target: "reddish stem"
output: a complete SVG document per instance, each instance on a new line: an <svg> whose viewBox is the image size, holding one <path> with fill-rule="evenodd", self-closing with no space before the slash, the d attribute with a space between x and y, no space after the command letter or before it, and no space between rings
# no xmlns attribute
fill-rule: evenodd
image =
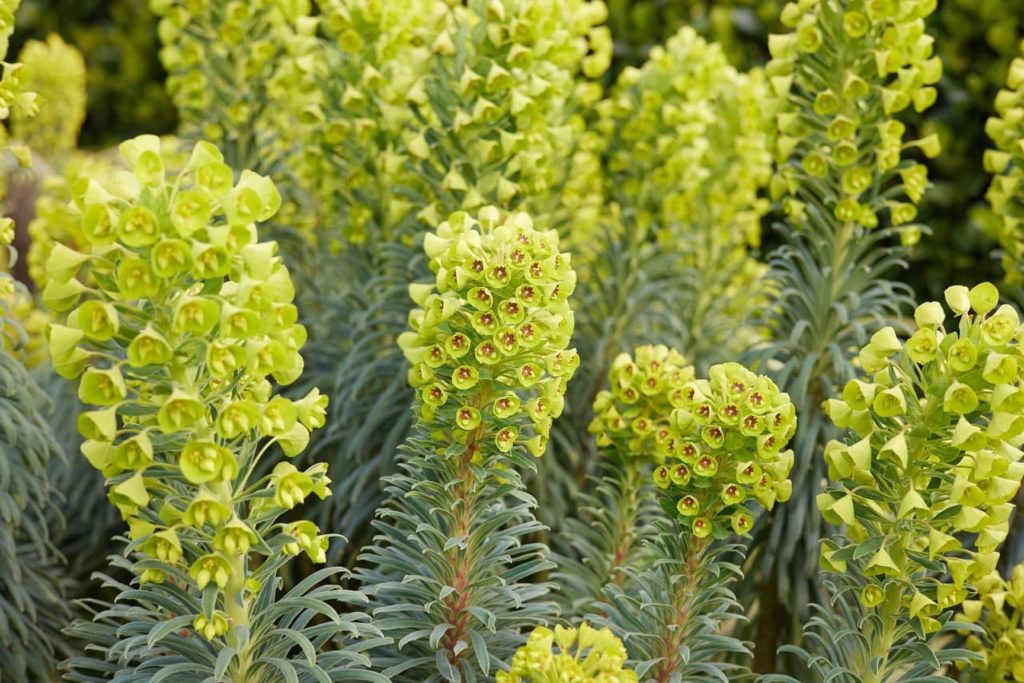
<svg viewBox="0 0 1024 683"><path fill-rule="evenodd" d="M453 547L446 552L452 571L452 587L455 591L443 601L445 618L452 626L441 639L441 645L446 650L448 660L454 669L459 669L464 655L470 651L468 647L459 652L455 651L458 643L463 640L469 625L471 614L465 610L470 605L471 592L468 587L472 565L468 548ZM454 496L453 514L454 518L454 536L468 539L473 520L472 510L476 495L473 491L475 480L471 462L479 450L485 427L481 424L468 437L465 451L458 459L457 480L453 490Z"/></svg>
<svg viewBox="0 0 1024 683"><path fill-rule="evenodd" d="M683 644L690 613L690 604L698 587L700 566L707 543L703 540L693 539L683 560L684 581L677 583L672 595L673 615L664 626L659 654L660 660L653 670L652 679L658 683L668 683L681 664L679 650Z"/></svg>

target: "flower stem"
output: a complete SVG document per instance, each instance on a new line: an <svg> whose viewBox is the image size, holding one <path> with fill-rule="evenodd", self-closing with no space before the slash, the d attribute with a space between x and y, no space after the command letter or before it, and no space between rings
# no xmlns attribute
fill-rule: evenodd
<svg viewBox="0 0 1024 683"><path fill-rule="evenodd" d="M702 561L709 543L704 539L691 539L682 562L682 581L677 581L672 596L672 617L665 623L660 646L659 661L652 671L651 678L658 683L669 683L682 663L679 651L687 634L690 618L692 614L692 602L699 587Z"/></svg>
<svg viewBox="0 0 1024 683"><path fill-rule="evenodd" d="M856 663L855 672L863 683L883 683L886 679L887 662L893 645L895 641L898 624L898 609L900 604L898 592L894 590L887 590L885 599L878 614L878 618L881 623L873 625L869 640L869 646L864 658ZM872 662L878 661L877 669L872 667Z"/></svg>
<svg viewBox="0 0 1024 683"><path fill-rule="evenodd" d="M464 640L471 616L466 609L471 603L470 587L472 567L469 537L475 521L473 512L477 491L476 478L471 464L481 448L487 424L482 423L467 438L466 447L451 470L454 481L452 507L454 522L451 537L464 538L464 544L453 546L446 554L451 571L453 593L443 603L445 618L452 627L447 631L441 640L441 644L453 669L460 670L462 658L469 652L469 648L459 650L459 643ZM484 405L490 396L489 387L483 383L473 404Z"/></svg>
<svg viewBox="0 0 1024 683"><path fill-rule="evenodd" d="M224 601L229 623L227 638L228 645L236 650L237 665L232 674L232 680L236 683L245 683L248 679L248 673L250 665L249 638L246 637L244 645L239 636L239 629L249 630L250 624L249 606L245 598L246 568L246 553L235 553L230 557L231 573L224 590ZM219 500L237 515L231 485L227 482L219 482L214 488Z"/></svg>

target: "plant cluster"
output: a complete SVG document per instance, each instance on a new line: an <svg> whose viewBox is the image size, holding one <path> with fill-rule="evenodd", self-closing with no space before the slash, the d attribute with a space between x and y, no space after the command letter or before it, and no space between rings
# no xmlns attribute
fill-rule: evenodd
<svg viewBox="0 0 1024 683"><path fill-rule="evenodd" d="M933 0L809 0L680 4L696 25L675 30L639 64L608 72L623 46L612 39L625 8L616 0L398 0L151 0L182 137L134 136L112 153L73 150L84 103L82 60L57 38L25 48L26 67L5 67L0 114L16 113L14 161L40 160L34 173L11 173L0 242L27 247L27 268L7 249L19 287L0 279L4 340L0 364L0 559L0 666L17 676L69 680L464 683L488 681L726 681L873 683L1017 677L1018 577L1001 574L1015 559L1024 430L1020 315L992 284L948 287L945 302L915 306L909 285L890 279L928 234L926 195L943 133L921 116L946 102ZM998 147L987 155L1007 270L1015 266L1019 65L1014 66L988 128ZM762 69L729 64L739 45L715 45L699 34L728 35L746 15L752 34L776 24L786 30L758 45L773 57ZM63 420L47 421L47 395Z"/></svg>

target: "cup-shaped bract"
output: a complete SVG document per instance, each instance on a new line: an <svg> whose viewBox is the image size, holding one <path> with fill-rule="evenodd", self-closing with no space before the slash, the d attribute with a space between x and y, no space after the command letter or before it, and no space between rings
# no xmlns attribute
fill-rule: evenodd
<svg viewBox="0 0 1024 683"><path fill-rule="evenodd" d="M1020 346L1021 328L1017 311L1008 305L998 306L998 291L985 282L971 289L953 286L946 291L946 302L957 318L956 328L946 329L937 302L922 304L915 316L919 328L904 342L891 327L877 332L860 352L860 364L869 376L848 382L839 398L829 400L825 408L835 425L855 432L846 442L832 441L824 448L831 483L817 499L826 522L843 525L850 544L837 539L824 542L821 560L826 569L843 572L853 563L868 580L862 599L869 608L877 605L883 595L898 596L906 613L928 632L940 627L935 615L965 600L972 582L984 579L995 567L1024 471L1019 446L1024 439L1024 355ZM948 573L950 584L935 577Z"/></svg>
<svg viewBox="0 0 1024 683"><path fill-rule="evenodd" d="M159 138L144 135L120 145L122 157L133 173L114 176L104 185L93 179L75 184L70 214L82 224L86 246L79 252L58 245L48 256L49 289L60 285L61 299L71 310L63 324L51 326L49 338L54 365L68 377L81 376L79 397L97 408L79 416L79 430L86 439L81 451L108 479L110 498L127 521L139 559L147 564L140 580L161 581L170 574L191 577L198 591L211 584L226 592L223 601L233 629L239 617L228 603L240 600L247 574L245 558L252 550L269 557L280 547L300 542L317 562L327 538L305 527L300 540L278 518L308 494L329 495L325 467L314 466L281 484L281 476L255 481L249 476L270 440L278 443L286 455L293 456L308 444L310 430L322 426L325 401L315 390L299 403L274 394L271 381L287 385L301 373L305 330L297 321L290 278L273 242L259 242L255 222L269 219L280 205L280 197L270 180L246 171L235 177L215 146L198 142L180 174L164 171L175 161L163 154ZM225 635L219 612L209 612L195 628L208 639ZM99 213L113 230L91 231L83 225Z"/></svg>
<svg viewBox="0 0 1024 683"><path fill-rule="evenodd" d="M535 229L532 220L524 213L504 214L494 207L484 207L476 218L459 211L426 237L424 245L437 280L433 285L413 285L410 291L419 307L410 314L411 329L398 340L411 365L409 377L420 398L419 416L424 423L449 427L457 444L489 442L503 453L522 443L533 456L543 455L553 420L562 413L566 386L580 362L575 350L568 348L575 319L567 301L577 282L568 253L559 252L557 233Z"/></svg>

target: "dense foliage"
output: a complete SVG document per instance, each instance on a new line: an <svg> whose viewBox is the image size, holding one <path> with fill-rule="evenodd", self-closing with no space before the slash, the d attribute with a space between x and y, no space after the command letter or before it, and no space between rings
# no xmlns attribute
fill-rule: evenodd
<svg viewBox="0 0 1024 683"><path fill-rule="evenodd" d="M583 683L735 681L851 683L1024 680L1024 521L1016 510L1024 477L1024 278L1024 67L1018 3L914 0L180 0L110 3L0 0L0 53L22 21L1 85L0 316L0 681Z"/></svg>

